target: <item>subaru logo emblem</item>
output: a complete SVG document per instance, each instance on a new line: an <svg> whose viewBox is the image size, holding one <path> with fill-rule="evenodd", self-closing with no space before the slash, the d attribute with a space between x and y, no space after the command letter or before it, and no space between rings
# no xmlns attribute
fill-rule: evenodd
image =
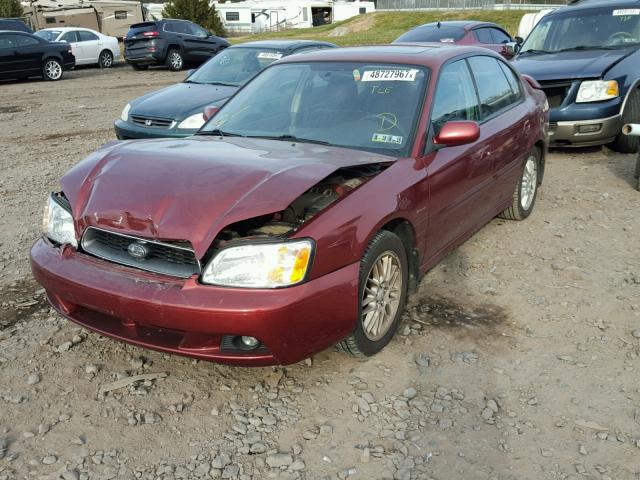
<svg viewBox="0 0 640 480"><path fill-rule="evenodd" d="M153 122L152 121L151 119L147 119L146 121L145 119L145 125L147 126L151 126Z"/></svg>
<svg viewBox="0 0 640 480"><path fill-rule="evenodd" d="M127 250L130 256L137 260L142 260L146 258L150 253L148 247L144 243L140 242L134 242L128 246Z"/></svg>

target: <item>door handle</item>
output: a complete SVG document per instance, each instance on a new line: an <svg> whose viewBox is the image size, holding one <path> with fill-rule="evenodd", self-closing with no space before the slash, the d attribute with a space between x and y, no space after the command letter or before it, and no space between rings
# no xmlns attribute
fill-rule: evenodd
<svg viewBox="0 0 640 480"><path fill-rule="evenodd" d="M524 124L524 132L528 132L530 130L531 126L531 124L530 120L526 120Z"/></svg>

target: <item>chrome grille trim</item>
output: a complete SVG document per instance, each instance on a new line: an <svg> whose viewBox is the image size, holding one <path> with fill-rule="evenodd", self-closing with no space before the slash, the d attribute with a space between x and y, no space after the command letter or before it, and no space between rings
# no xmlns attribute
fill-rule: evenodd
<svg viewBox="0 0 640 480"><path fill-rule="evenodd" d="M88 227L82 236L81 245L82 250L89 254L104 260L150 272L182 278L187 278L201 273L201 265L192 248L145 238L138 237L94 227ZM142 244L148 247L149 251L148 257L141 259L136 259L128 253L128 246L135 243Z"/></svg>
<svg viewBox="0 0 640 480"><path fill-rule="evenodd" d="M173 119L163 118L159 118L144 116L140 115L130 114L130 119L132 123L142 126L152 128L165 128L170 129L175 125L175 121Z"/></svg>

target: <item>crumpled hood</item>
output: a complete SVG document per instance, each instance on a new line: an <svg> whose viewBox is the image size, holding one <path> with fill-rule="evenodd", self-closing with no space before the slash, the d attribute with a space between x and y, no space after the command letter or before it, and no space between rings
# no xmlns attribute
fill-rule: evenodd
<svg viewBox="0 0 640 480"><path fill-rule="evenodd" d="M635 47L615 50L597 50L571 51L548 54L530 54L516 57L512 62L513 66L521 73L530 75L538 81L573 79L600 78L614 65L635 51Z"/></svg>
<svg viewBox="0 0 640 480"><path fill-rule="evenodd" d="M189 83L180 83L145 95L133 101L130 114L153 117L166 118L177 120L182 120L195 112L202 112L206 106L215 104L228 98L236 92L238 88L236 87Z"/></svg>
<svg viewBox="0 0 640 480"><path fill-rule="evenodd" d="M80 236L86 227L95 226L132 235L161 240L186 240L191 242L198 257L203 257L220 229L235 222L284 210L292 201L321 180L341 167L394 161L392 157L342 148L271 140L237 138L193 137L188 139L143 140L111 143L98 150L70 170L61 180L62 189L71 204L77 230Z"/></svg>

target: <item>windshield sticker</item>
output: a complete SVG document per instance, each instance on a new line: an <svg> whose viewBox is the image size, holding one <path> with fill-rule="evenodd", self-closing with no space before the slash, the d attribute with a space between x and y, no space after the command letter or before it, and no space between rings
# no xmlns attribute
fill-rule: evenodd
<svg viewBox="0 0 640 480"><path fill-rule="evenodd" d="M384 112L386 113L381 113L375 116L380 119L380 127L378 131L382 132L390 130L396 127L398 123L397 115L390 113Z"/></svg>
<svg viewBox="0 0 640 480"><path fill-rule="evenodd" d="M354 69L353 72L353 77L356 82L361 80L361 75L359 70L358 69Z"/></svg>
<svg viewBox="0 0 640 480"><path fill-rule="evenodd" d="M403 137L401 136L390 135L378 133L374 133L372 138L372 142L381 143L390 143L400 145L403 143Z"/></svg>
<svg viewBox="0 0 640 480"><path fill-rule="evenodd" d="M231 59L228 55L223 55L225 56L221 57L219 61L218 60L219 65L225 65L230 63Z"/></svg>
<svg viewBox="0 0 640 480"><path fill-rule="evenodd" d="M616 9L618 10L613 10L613 16L624 16L633 15L637 16L640 15L640 9Z"/></svg>
<svg viewBox="0 0 640 480"><path fill-rule="evenodd" d="M379 85L373 85L371 90L371 94L373 95L380 94L384 95L389 94L393 91L393 87L383 87Z"/></svg>
<svg viewBox="0 0 640 480"><path fill-rule="evenodd" d="M282 58L282 54L281 53L271 52L262 52L258 53L257 58L278 60L278 59Z"/></svg>
<svg viewBox="0 0 640 480"><path fill-rule="evenodd" d="M454 43L454 39L452 38L444 38L439 40L441 41L439 42L444 43Z"/></svg>
<svg viewBox="0 0 640 480"><path fill-rule="evenodd" d="M402 70L383 69L385 70L373 70L365 71L362 77L362 82L385 81L415 81L418 69Z"/></svg>

